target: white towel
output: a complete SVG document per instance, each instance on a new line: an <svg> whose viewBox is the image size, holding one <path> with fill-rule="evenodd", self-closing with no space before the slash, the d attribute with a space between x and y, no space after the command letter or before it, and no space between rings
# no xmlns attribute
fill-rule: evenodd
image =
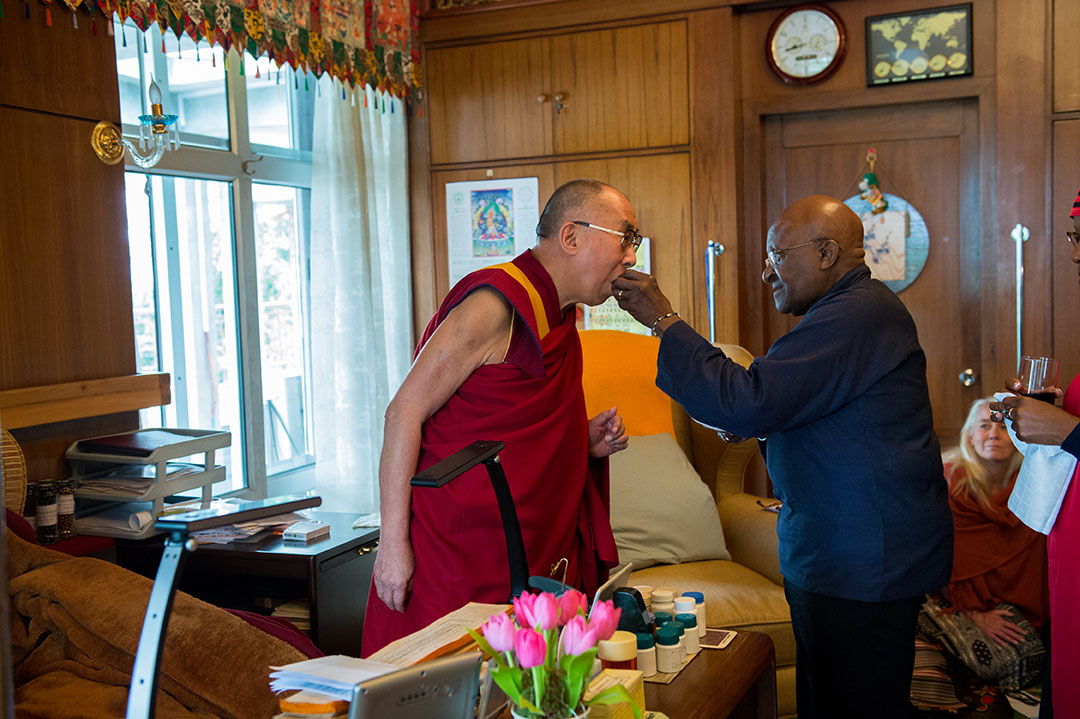
<svg viewBox="0 0 1080 719"><path fill-rule="evenodd" d="M1006 427L1012 441L1025 458L1007 506L1024 524L1041 533L1048 534L1053 526L1076 467L1077 458L1065 451L1060 446L1028 444L1018 439L1010 421L1006 421ZM994 397L998 402L1010 395L1006 393L996 393Z"/></svg>

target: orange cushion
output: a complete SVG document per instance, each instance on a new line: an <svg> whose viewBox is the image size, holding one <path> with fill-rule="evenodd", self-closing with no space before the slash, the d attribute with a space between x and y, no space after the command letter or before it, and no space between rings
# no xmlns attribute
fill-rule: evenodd
<svg viewBox="0 0 1080 719"><path fill-rule="evenodd" d="M659 340L655 337L612 330L589 330L580 332L584 358L583 383L586 405L589 418L616 405L630 436L638 436L668 433L674 435L670 399L656 387L655 380Z"/></svg>

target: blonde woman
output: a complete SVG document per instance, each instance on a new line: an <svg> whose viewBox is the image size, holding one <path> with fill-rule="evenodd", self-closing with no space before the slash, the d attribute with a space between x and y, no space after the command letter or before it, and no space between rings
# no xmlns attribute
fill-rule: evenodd
<svg viewBox="0 0 1080 719"><path fill-rule="evenodd" d="M920 616L920 630L942 644L980 677L1007 689L1019 689L1037 678L1043 668L1044 648L1037 631L1049 618L1046 572L1046 537L1023 525L1007 505L1022 459L1001 423L990 421L989 398L975 401L962 428L960 445L943 456L955 531L953 571L944 595L929 598Z"/></svg>

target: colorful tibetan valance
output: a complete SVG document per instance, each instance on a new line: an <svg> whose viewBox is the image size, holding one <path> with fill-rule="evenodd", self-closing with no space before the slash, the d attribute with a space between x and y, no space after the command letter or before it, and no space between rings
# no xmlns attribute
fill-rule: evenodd
<svg viewBox="0 0 1080 719"><path fill-rule="evenodd" d="M122 21L130 17L139 28L144 30L156 22L161 28L221 46L226 50L234 47L257 58L266 53L279 66L285 64L320 75L327 73L346 84L360 86L367 84L408 101L420 101L422 88L418 39L418 11L413 0L62 0L73 12L83 8L111 17L115 11Z"/></svg>

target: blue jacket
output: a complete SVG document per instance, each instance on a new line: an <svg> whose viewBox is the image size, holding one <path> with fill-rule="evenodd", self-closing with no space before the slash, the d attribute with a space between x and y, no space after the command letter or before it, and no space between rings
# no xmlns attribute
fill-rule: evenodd
<svg viewBox="0 0 1080 719"><path fill-rule="evenodd" d="M784 502L778 520L780 569L786 580L807 591L861 601L890 601L942 589L951 577L953 526L926 381L926 362L911 315L894 293L861 266L845 274L813 305L799 323L745 370L681 322L665 330L659 351L657 386L681 404L693 418L744 437L766 437L765 456L775 495Z"/></svg>

